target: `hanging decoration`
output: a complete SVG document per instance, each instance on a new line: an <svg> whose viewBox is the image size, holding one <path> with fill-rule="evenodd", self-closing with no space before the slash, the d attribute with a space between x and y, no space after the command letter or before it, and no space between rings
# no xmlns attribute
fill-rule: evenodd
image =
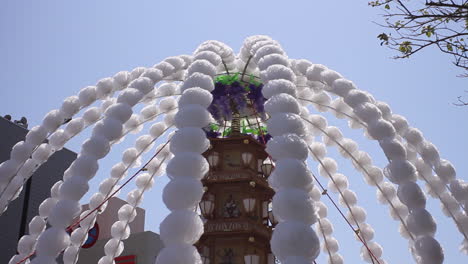
<svg viewBox="0 0 468 264"><path fill-rule="evenodd" d="M65 263L76 264L80 250L92 236L97 215L106 210L106 202L134 179L136 187L127 194L126 204L118 211L118 219L112 226L112 238L107 242L99 264L111 264L122 252L130 231L128 226L136 216L136 208L143 198L143 194L159 182L153 177L166 173L170 180L163 190L163 201L171 212L160 225L161 237L165 246L156 260L157 264L201 263L206 260L206 251L202 258L194 245L203 233L203 221L195 208L200 206L204 218L213 215L213 200L205 196L201 181L210 171L218 168L221 156L214 151L205 159L202 154L210 149L209 139L249 135L265 146L269 156L266 160L252 160L250 153L243 153L238 166L254 167L260 177L266 177L275 192L270 209L267 201L251 201L248 197L237 201L231 196L226 202L224 216L234 218L241 214L242 205L247 213L257 206L262 208L262 217L275 228L270 243L273 254L269 259L270 264L276 259L283 263L314 263L322 247L329 257L329 263L340 264L345 261L338 252L339 244L333 233L332 219L327 218L327 208L321 199L329 199L346 220L361 244L360 256L368 263L383 264L385 255L382 246L373 240L375 231L366 221L366 211L357 205L357 194L350 189L350 179L337 172L337 161L326 157L327 147L336 147L341 155L350 161L366 182L377 190L377 200L389 207L391 217L400 223L400 234L409 241L409 249L417 264L442 264L445 252L435 237L437 225L426 205L427 195L440 201L444 214L449 217L460 234L461 251L468 254L468 183L457 177L453 165L442 157L437 148L403 117L393 113L387 104L377 100L338 73L323 65L289 58L279 43L266 36L254 36L246 39L238 55L220 41L203 42L193 54L167 58L152 67L139 67L129 72L123 71L82 89L78 94L65 99L61 107L48 113L41 124L31 129L25 139L12 147L10 159L0 164L0 212L5 212L10 202L17 198L25 182L56 151L60 150L67 142L87 128L92 129L92 134L82 145L77 158L52 188L50 197L41 203L38 216L33 217L29 225L29 232L19 240L16 254L8 264L26 263L41 264L53 263L62 252ZM91 199L89 209L82 212L79 200L89 191L89 182L99 170L99 162L129 133L138 133L152 121L149 133L138 138L134 146L123 153L121 162L114 165ZM336 118L347 119L351 128L360 130L369 139L377 141L389 164L381 168L372 163L371 157L337 127L330 126L321 112L331 112ZM317 165L319 174L330 181L324 186L309 167L310 163ZM220 255L224 262L230 262L234 258L232 250L226 249ZM243 257L246 262L258 263L258 255L249 253ZM141 158L144 152L157 153L142 166ZM136 174L123 181L129 169L138 167ZM154 148L154 141L167 138L167 143ZM133 112L137 104L145 105L139 114ZM333 191L347 214L334 202ZM425 183L425 190L420 187L420 181ZM153 122L158 116L163 120Z"/></svg>

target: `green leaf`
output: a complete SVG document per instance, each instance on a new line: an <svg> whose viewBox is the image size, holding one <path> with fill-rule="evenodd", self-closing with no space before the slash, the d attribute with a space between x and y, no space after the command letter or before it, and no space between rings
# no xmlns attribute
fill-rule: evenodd
<svg viewBox="0 0 468 264"><path fill-rule="evenodd" d="M222 135L223 137L227 136L231 134L231 130L232 130L230 127L228 128L227 129L223 131Z"/></svg>
<svg viewBox="0 0 468 264"><path fill-rule="evenodd" d="M384 45L388 45L389 37L390 36L385 33L382 33L378 35L377 38L382 41L380 44L381 45L386 44Z"/></svg>
<svg viewBox="0 0 468 264"><path fill-rule="evenodd" d="M390 8L389 4L387 4L383 7L385 7L385 9L390 9Z"/></svg>
<svg viewBox="0 0 468 264"><path fill-rule="evenodd" d="M210 125L210 129L214 131L218 131L220 128L218 124L213 124L215 123L211 124Z"/></svg>
<svg viewBox="0 0 468 264"><path fill-rule="evenodd" d="M400 45L399 47L399 51L405 54L407 54L411 53L412 49L411 43L412 44L410 41L403 41Z"/></svg>
<svg viewBox="0 0 468 264"><path fill-rule="evenodd" d="M447 43L447 50L452 52L453 50L453 46L449 43Z"/></svg>

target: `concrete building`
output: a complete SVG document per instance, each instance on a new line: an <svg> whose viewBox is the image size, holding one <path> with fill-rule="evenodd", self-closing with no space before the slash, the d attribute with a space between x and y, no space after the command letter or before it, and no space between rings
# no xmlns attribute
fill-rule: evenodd
<svg viewBox="0 0 468 264"><path fill-rule="evenodd" d="M16 248L19 238L24 234L28 232L28 224L30 220L38 214L38 207L43 200L50 196L50 189L54 183L62 178L63 173L76 158L76 153L65 148L53 154L48 161L39 168L27 182L22 191L19 197L10 204L7 211L0 216L0 224L3 228L0 237L0 263L8 263L9 259L16 253ZM10 158L9 157L11 148L19 141L24 140L28 130L23 126L21 126L4 118L0 117L0 163Z"/></svg>
<svg viewBox="0 0 468 264"><path fill-rule="evenodd" d="M115 264L154 264L156 258L158 254L163 247L163 244L158 234L148 231L144 231L145 217L145 210L141 208L136 208L137 215L135 219L130 225L131 234L129 238L124 241L124 250L120 256L115 258ZM105 255L104 250L104 246L111 237L111 225L118 220L118 211L126 202L118 198L114 197L109 200L106 210L99 215L96 221L97 225L89 232L88 239L81 250L79 256L78 264L83 264L98 263L99 259ZM88 206L84 205L82 210L86 210Z"/></svg>

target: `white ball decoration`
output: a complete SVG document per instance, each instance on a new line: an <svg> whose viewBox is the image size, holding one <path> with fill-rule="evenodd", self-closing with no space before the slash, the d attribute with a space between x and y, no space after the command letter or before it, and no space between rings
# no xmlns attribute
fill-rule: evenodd
<svg viewBox="0 0 468 264"><path fill-rule="evenodd" d="M50 212L54 206L55 206L58 201L56 198L46 198L39 206L39 216L43 218L47 218L49 216Z"/></svg>
<svg viewBox="0 0 468 264"><path fill-rule="evenodd" d="M30 254L34 249L34 248L36 241L36 237L30 235L26 235L22 237L21 238L18 243L17 249L19 254L26 255Z"/></svg>
<svg viewBox="0 0 468 264"><path fill-rule="evenodd" d="M195 104L201 105L202 107L206 108L211 104L213 96L210 92L204 89L196 87L192 88L189 88L185 90L178 103L180 108L188 105Z"/></svg>
<svg viewBox="0 0 468 264"><path fill-rule="evenodd" d="M114 165L111 170L111 177L120 179L120 178L125 176L127 172L127 166L121 162Z"/></svg>
<svg viewBox="0 0 468 264"><path fill-rule="evenodd" d="M215 76L217 71L215 66L208 61L203 59L199 60L194 61L189 67L188 66L187 72L189 76L193 74L194 73L200 73L213 77Z"/></svg>
<svg viewBox="0 0 468 264"><path fill-rule="evenodd" d="M411 233L417 236L426 236L424 235L433 236L437 229L435 221L429 212L423 208L419 208L412 211L407 217L406 222L408 228Z"/></svg>
<svg viewBox="0 0 468 264"><path fill-rule="evenodd" d="M100 159L104 158L109 152L110 150L110 144L109 140L105 137L96 135L85 141L82 146L81 153L84 155L90 155Z"/></svg>
<svg viewBox="0 0 468 264"><path fill-rule="evenodd" d="M155 118L159 112L159 108L157 106L153 105L148 105L141 109L140 113L142 118L146 120L150 120Z"/></svg>
<svg viewBox="0 0 468 264"><path fill-rule="evenodd" d="M48 131L45 127L41 126L36 126L32 128L31 128L29 132L26 135L25 141L36 146L42 143L46 139L48 132Z"/></svg>
<svg viewBox="0 0 468 264"><path fill-rule="evenodd" d="M394 128L391 123L382 119L380 119L369 123L369 124L367 132L373 139L378 140L382 140L388 138L392 138L394 137L396 132Z"/></svg>
<svg viewBox="0 0 468 264"><path fill-rule="evenodd" d="M116 186L115 186L118 181L118 179L116 178L108 178L100 183L99 188L99 192L107 195L111 193Z"/></svg>
<svg viewBox="0 0 468 264"><path fill-rule="evenodd" d="M63 124L64 120L64 118L62 114L59 110L53 110L46 114L46 115L43 120L42 125L48 132L52 132L56 130L57 128Z"/></svg>
<svg viewBox="0 0 468 264"><path fill-rule="evenodd" d="M83 196L89 189L88 179L85 178L80 176L74 176L65 180L64 183L60 186L59 197L61 199L80 200Z"/></svg>
<svg viewBox="0 0 468 264"><path fill-rule="evenodd" d="M266 70L269 66L274 65L276 64L281 65L288 67L290 66L290 63L288 59L284 56L280 54L270 54L261 58L258 62L258 67L260 71Z"/></svg>
<svg viewBox="0 0 468 264"><path fill-rule="evenodd" d="M104 247L104 251L107 256L120 255L122 252L124 248L123 242L116 238L112 238L106 243Z"/></svg>
<svg viewBox="0 0 468 264"><path fill-rule="evenodd" d="M154 145L153 138L149 135L143 135L139 137L138 138L135 143L135 148L136 148L138 152L146 152L150 150L151 150Z"/></svg>
<svg viewBox="0 0 468 264"><path fill-rule="evenodd" d="M69 236L62 227L51 227L42 234L38 239L36 247L36 253L43 256L50 256L54 258L68 246L69 242Z"/></svg>
<svg viewBox="0 0 468 264"><path fill-rule="evenodd" d="M116 221L111 227L111 234L113 238L115 238L123 240L127 239L130 235L130 228L127 221Z"/></svg>
<svg viewBox="0 0 468 264"><path fill-rule="evenodd" d="M83 106L87 106L91 104L95 101L96 101L97 97L96 87L94 86L88 86L82 89L81 89L78 95L79 104Z"/></svg>
<svg viewBox="0 0 468 264"><path fill-rule="evenodd" d="M126 200L128 203L129 204L135 207L140 205L143 200L143 192L140 190L132 190L134 191L130 191L127 195Z"/></svg>
<svg viewBox="0 0 468 264"><path fill-rule="evenodd" d="M206 136L205 132L201 128L191 127L185 127L178 130L174 135L171 140L170 149L172 153L176 154L180 152L188 152L203 153L207 150L210 145L210 143Z"/></svg>
<svg viewBox="0 0 468 264"><path fill-rule="evenodd" d="M191 88L198 88L206 90L210 92L214 90L214 83L212 78L208 75L201 73L197 72L190 75L189 76L181 87L181 92L183 92L188 89Z"/></svg>
<svg viewBox="0 0 468 264"><path fill-rule="evenodd" d="M307 143L298 136L294 134L289 134L285 135L279 136L272 138L269 142L268 140L266 151L275 159L290 158L302 160L306 160L308 155Z"/></svg>
<svg viewBox="0 0 468 264"><path fill-rule="evenodd" d="M63 257L64 264L65 263L72 263L75 259L75 258L78 253L80 249L80 247L75 245L70 245L72 246L68 246L64 252Z"/></svg>
<svg viewBox="0 0 468 264"><path fill-rule="evenodd" d="M325 70L320 73L321 77L321 81L325 82L328 86L331 86L335 80L342 78L342 76L338 73L332 70L326 69L328 70Z"/></svg>
<svg viewBox="0 0 468 264"><path fill-rule="evenodd" d="M136 179L136 185L140 190L144 190L151 189L154 184L154 180L152 176L148 173L144 173L139 175L138 175Z"/></svg>
<svg viewBox="0 0 468 264"><path fill-rule="evenodd" d="M445 160L440 160L440 161L437 165L436 163L435 169L434 169L438 176L445 181L449 181L455 179L456 175L456 173L455 169L451 163L449 161Z"/></svg>
<svg viewBox="0 0 468 264"><path fill-rule="evenodd" d="M163 191L163 200L166 206L171 210L175 210L192 209L198 206L198 203L201 199L204 191L201 183L199 180L186 177L179 177L170 181L165 187ZM181 192L185 195L180 195Z"/></svg>
<svg viewBox="0 0 468 264"><path fill-rule="evenodd" d="M118 211L118 218L120 221L133 222L137 215L135 208L128 204L124 204Z"/></svg>
<svg viewBox="0 0 468 264"><path fill-rule="evenodd" d="M180 264L184 263L197 264L203 264L197 249L194 246L186 244L180 244L178 245L174 245L166 246L159 254L156 261L156 264Z"/></svg>
<svg viewBox="0 0 468 264"><path fill-rule="evenodd" d="M317 257L320 251L320 243L318 238L314 231L310 227L309 225L303 223L290 221L279 223L276 227L271 240L271 247L273 252L281 261L285 260L289 256L302 256L311 261Z"/></svg>
<svg viewBox="0 0 468 264"><path fill-rule="evenodd" d="M81 106L78 96L70 96L64 100L60 109L60 111L65 118L70 118L72 117L80 110Z"/></svg>
<svg viewBox="0 0 468 264"><path fill-rule="evenodd" d="M32 155L32 159L39 164L41 164L45 162L52 154L52 149L50 145L45 143L43 143L34 151Z"/></svg>
<svg viewBox="0 0 468 264"><path fill-rule="evenodd" d="M301 113L301 109L299 104L296 99L292 96L286 93L282 93L272 96L266 101L265 106L265 111L269 113L271 115L281 113L286 113L299 114Z"/></svg>
<svg viewBox="0 0 468 264"><path fill-rule="evenodd" d="M161 232L160 236L166 246L182 244L193 244L198 241L203 232L203 223L199 215L192 211L186 210L177 210L171 212L161 223L160 228ZM183 229L179 228L183 226Z"/></svg>
<svg viewBox="0 0 468 264"><path fill-rule="evenodd" d="M114 80L111 78L106 78L99 80L96 86L97 97L100 99L102 99L108 96L114 89Z"/></svg>
<svg viewBox="0 0 468 264"><path fill-rule="evenodd" d="M98 122L94 128L93 131L93 135L100 135L107 138L110 141L120 138L123 133L123 126L121 121L114 118L106 118L103 120Z"/></svg>
<svg viewBox="0 0 468 264"><path fill-rule="evenodd" d="M356 89L355 84L350 81L342 78L338 78L340 79L337 79L330 85L331 91L332 92L342 97L346 97L346 96L351 90Z"/></svg>
<svg viewBox="0 0 468 264"><path fill-rule="evenodd" d="M211 115L205 108L200 105L186 105L176 113L174 121L175 125L178 129L186 127L204 127L208 125L212 120Z"/></svg>
<svg viewBox="0 0 468 264"><path fill-rule="evenodd" d="M125 150L122 156L122 163L128 166L135 162L137 159L140 152L135 148L127 148L129 149Z"/></svg>
<svg viewBox="0 0 468 264"><path fill-rule="evenodd" d="M68 123L64 131L69 136L67 137L71 137L77 134L83 130L85 126L85 120L82 118L75 118Z"/></svg>
<svg viewBox="0 0 468 264"><path fill-rule="evenodd" d="M101 114L101 109L98 107L91 107L93 108L88 108L83 114L83 120L85 123L85 125L89 125L94 123L100 118Z"/></svg>
<svg viewBox="0 0 468 264"><path fill-rule="evenodd" d="M153 138L157 138L162 135L165 131L167 127L165 123L163 122L158 122L154 124L151 127L149 132L150 134Z"/></svg>
<svg viewBox="0 0 468 264"><path fill-rule="evenodd" d="M269 178L270 183L274 183L276 186L280 186L288 188L302 188L311 184L312 182L312 176L306 164L302 160L294 159L287 158L278 160L275 164L275 168L271 174Z"/></svg>
<svg viewBox="0 0 468 264"><path fill-rule="evenodd" d="M314 212L313 202L309 196L306 192L299 189L287 188L283 188L278 190L274 196L272 201L273 209L274 214L280 222L285 221L299 221L311 225L316 222L317 218Z"/></svg>
<svg viewBox="0 0 468 264"><path fill-rule="evenodd" d="M288 113L277 113L272 115L268 121L267 120L268 131L273 137L280 136L291 133L295 134L302 137L306 135L306 129L300 116L296 114Z"/></svg>
<svg viewBox="0 0 468 264"><path fill-rule="evenodd" d="M81 206L79 202L72 200L60 200L54 207L51 211L48 219L48 223L54 227L66 228L71 224L73 219L80 214L81 210Z"/></svg>
<svg viewBox="0 0 468 264"><path fill-rule="evenodd" d="M69 169L70 173L72 173L86 179L90 179L93 178L97 171L99 167L98 162L98 158L94 156L90 155L79 155L77 159L73 162Z"/></svg>
<svg viewBox="0 0 468 264"><path fill-rule="evenodd" d="M32 235L37 235L41 233L45 228L46 227L46 223L44 219L43 218L39 216L35 216L30 222L28 228L29 226L29 233Z"/></svg>
<svg viewBox="0 0 468 264"><path fill-rule="evenodd" d="M410 210L417 209L424 209L426 205L426 198L423 192L419 186L414 182L406 182L399 185L397 194L400 199L401 202L407 206Z"/></svg>
<svg viewBox="0 0 468 264"><path fill-rule="evenodd" d="M414 244L415 251L418 259L420 259L421 263L442 264L444 259L444 255L443 250L438 242L433 237L429 236L424 236L417 239Z"/></svg>
<svg viewBox="0 0 468 264"><path fill-rule="evenodd" d="M407 181L415 181L416 179L416 171L415 167L408 161L406 160L396 159L398 160L393 160L385 167L384 172L385 176L391 181L396 184L400 184Z"/></svg>
<svg viewBox="0 0 468 264"><path fill-rule="evenodd" d="M296 85L291 81L283 79L278 79L274 80L269 80L264 86L262 90L262 93L265 98L269 99L275 95L278 95L283 93L288 94L295 98L296 94Z"/></svg>
<svg viewBox="0 0 468 264"><path fill-rule="evenodd" d="M197 179L201 179L208 171L209 168L208 163L205 158L201 155L196 153L190 152L182 152L177 155L168 163L167 168L167 173L170 178L177 177L192 177Z"/></svg>

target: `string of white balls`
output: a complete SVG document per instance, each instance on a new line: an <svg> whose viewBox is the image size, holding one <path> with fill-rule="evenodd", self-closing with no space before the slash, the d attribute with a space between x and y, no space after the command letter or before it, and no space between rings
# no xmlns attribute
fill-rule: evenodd
<svg viewBox="0 0 468 264"><path fill-rule="evenodd" d="M111 104L115 103L115 98L110 98L105 100L104 101L100 109L95 107L89 109L84 113L83 118L88 121L86 124L88 127L100 119L100 113L106 110ZM82 122L80 118L75 118L68 123L66 130L71 131L70 135L75 135L82 131L85 127L81 124ZM153 111L150 107L146 107L141 110L143 116L147 115ZM50 200L46 200L41 206L44 204L44 207L49 207L54 205L50 202L56 202L56 199L52 199ZM29 253L30 254L34 251L35 243L29 241L33 244L29 245L31 249ZM20 254L23 256L15 256L11 259L14 263L14 260L23 257L24 254ZM65 181L69 176L69 170L65 172L64 177ZM55 185L57 191L61 186L62 181L61 181ZM62 142L65 140L59 140L60 144L59 147L63 147L66 142ZM42 217L47 218L48 214L44 211ZM52 146L57 146L52 140L50 142ZM141 72L141 67L133 71L133 72L137 71ZM125 76L124 72L117 74L120 76ZM128 129L126 133L131 132ZM86 90L90 90L87 87ZM59 129L55 132L60 131ZM52 139L55 137L50 137Z"/></svg>
<svg viewBox="0 0 468 264"><path fill-rule="evenodd" d="M138 187L128 193L127 200L127 204L124 204L119 210L120 214L118 220L111 226L111 234L112 236L105 245L104 248L105 255L98 262L98 264L113 263L113 260L121 254L124 249L124 243L121 241L128 238L130 234L130 229L129 224L135 219L137 206L141 203L144 193L145 192L151 189L154 184L154 177L168 156L166 154L159 162L156 170L153 170L148 173L143 173L136 178L136 186Z"/></svg>
<svg viewBox="0 0 468 264"><path fill-rule="evenodd" d="M78 202L85 193L89 187L87 182L94 177L98 168L97 161L107 155L110 150L110 142L118 138L123 132L123 124L131 117L133 106L140 101L143 97L154 89L153 86L165 77L168 77L175 72L175 67L167 62L161 62L157 67L145 71L146 77L140 77L132 81L127 89L119 94L116 104L108 108L104 114L105 118L97 123L93 130L91 138L84 142L78 158L72 163L71 168L70 177L64 181L60 189L59 198L57 204L53 207L47 221L52 226L39 236L36 247L36 257L31 263L45 263L52 262L56 257L69 243L69 238L64 229L70 225L72 220L79 215L81 209ZM180 70L184 63L180 63ZM124 111L125 115L121 114Z"/></svg>
<svg viewBox="0 0 468 264"><path fill-rule="evenodd" d="M317 212L318 217L316 227L316 232L322 236L323 242L322 247L324 252L328 253L328 260L330 264L343 264L344 260L342 256L338 253L339 248L339 244L336 238L332 236L333 231L333 227L332 223L328 220L327 215L327 210L322 210L326 205L322 203L324 207L321 207L315 203L315 207L319 208ZM322 195L316 186L309 192L310 197L317 203L319 202Z"/></svg>
<svg viewBox="0 0 468 264"><path fill-rule="evenodd" d="M194 211L201 199L203 192L201 180L208 170L208 165L205 159L201 154L209 148L209 142L202 128L208 125L212 120L211 116L207 109L212 100L211 92L214 88L214 78L218 70L224 67L222 61L231 62L234 57L231 51L221 43L210 41L202 44L194 53L194 60L187 70L188 77L183 84L181 90L182 94L179 101L179 110L175 116L174 123L178 130L171 140L171 151L175 156L169 161L166 171L170 180L164 189L163 200L167 207L171 212L163 221L160 226L160 236L165 246L158 256L156 262L165 264L178 263L201 263L201 259L197 249L192 245L199 239L203 232L203 223L198 214ZM184 193L183 198L178 194Z"/></svg>
<svg viewBox="0 0 468 264"><path fill-rule="evenodd" d="M33 218L30 223L30 235L26 235L20 238L17 248L19 254L12 257L9 263L17 263L34 252L37 237L45 230L45 222L50 212L50 208L55 204L59 195L58 193L62 183L62 181L58 181L51 189L51 197L45 200L39 207L39 215ZM75 118L68 123L65 132L69 139L95 123L101 118L101 113L110 105L106 103L110 99L103 99L102 107L92 107L85 111L82 118ZM54 143L55 133L59 132L59 136L64 134L58 130L57 130L51 134L49 143L52 145L49 149L47 145L43 144L39 147L39 151L46 149L60 150L65 143L61 144ZM42 153L36 154L41 156L41 163L45 162L50 155L48 150L44 155ZM89 94L90 92L96 90L90 86L83 89L90 96L94 99L93 93ZM80 92L81 98L83 98L84 92ZM125 75L121 71L118 75L119 76ZM87 106L94 100L89 100ZM26 164L31 161L27 160ZM43 225L39 225L39 223L43 223Z"/></svg>
<svg viewBox="0 0 468 264"><path fill-rule="evenodd" d="M464 237L461 250L464 252L468 252L466 234L468 231L468 217L464 213L459 211L460 208L457 204L455 199L446 190L435 177L425 177L424 174L418 174L419 178L423 179L425 182L431 196L440 200L445 215L452 218L458 229ZM408 130L408 124L405 118L398 115L392 115L389 106L385 103L378 101L374 103L382 112L382 116L389 121L391 117L395 117L392 123L396 130L401 134ZM439 172L440 174L445 173L444 177L455 178L455 171L452 165L447 161L444 160L440 161ZM406 148L408 160L415 164L418 171L422 171L418 168L427 166L423 160L419 160L419 162L415 162L416 156L410 155L413 150ZM314 98L315 100L322 99L321 104L326 104L331 100L326 100L327 95L321 90L328 85L327 84L319 83L323 85L318 85L320 93L320 96ZM439 157L436 148L431 144L427 143L425 145L426 152L432 153L432 156ZM414 141L422 142L422 135L418 130L413 129L411 133L406 132L406 134L413 134L415 138L420 139ZM384 142L388 148L394 148L394 151L398 151L396 144L399 143L389 142ZM297 63L298 68L303 68L311 63L303 60L302 60ZM371 110L366 109L356 113L362 117L370 114L365 112ZM334 101L339 100L344 103L340 97ZM404 143L397 137L395 138L402 143ZM319 82L315 81L312 83L316 84ZM322 69L325 66L319 65ZM349 115L345 115L345 117L350 117ZM426 153L426 156L430 155ZM456 182L459 183L458 179Z"/></svg>
<svg viewBox="0 0 468 264"><path fill-rule="evenodd" d="M378 243L372 241L371 237L367 236L360 232L361 229L370 231L370 232L375 233L374 229L370 225L365 222L366 216L365 210L361 207L357 206L357 194L348 188L349 184L346 176L342 174L336 173L337 169L337 163L333 159L325 157L323 159L315 155L312 157L319 162L319 174L325 178L329 178L328 189L336 193L339 193L340 200L340 204L348 209L348 214L346 218L349 222L349 223L357 228L352 230L359 230L356 234L364 244L361 250L361 258L365 261L371 263L375 261L378 263L382 263L381 257L383 249ZM363 229L362 226L366 226L368 228Z"/></svg>
<svg viewBox="0 0 468 264"><path fill-rule="evenodd" d="M123 152L122 162L118 163L111 168L111 177L105 179L100 183L99 191L90 198L89 209L81 214L83 216L96 209L99 209L98 214L103 213L106 207L102 203L110 198L109 196L117 188L118 184L126 175L128 170L132 167L139 167L141 163L139 160L140 156L151 149L157 139L169 129L164 123L158 122L151 127L150 134L140 136L136 141L135 148L130 148ZM79 227L72 232L71 237L71 243L65 251L63 257L66 264L71 260L73 261L69 263L77 263L79 252L82 245L86 239L86 235L92 227L92 225L85 228ZM159 160L155 159L145 167L148 171L160 174L161 171L158 172L159 165L155 168L155 163L159 164ZM98 213L89 216L87 217L92 218L91 222L95 222ZM159 113L145 120L147 122L157 117ZM158 154L164 146L164 144L157 148ZM126 201L130 202L131 197L130 194ZM166 157L167 152L163 152L162 156ZM78 234L74 240L75 231Z"/></svg>
<svg viewBox="0 0 468 264"><path fill-rule="evenodd" d="M408 159L414 164L418 170L418 177L425 180L427 183L428 193L433 197L437 198L441 200L441 204L444 209L444 212L447 216L452 218L460 231L466 237L462 228L464 227L463 222L464 220L466 223L466 219L461 212L454 213L453 210L459 210L459 207L453 202L454 200L453 198L449 199L449 194L445 192L445 188L435 184L434 180L438 183L436 179L428 180L429 176L423 176L428 174L427 169L421 169L421 167L426 166L424 162L420 159L415 162L416 157L408 154ZM396 194L396 191L393 187L389 185L391 183L385 183L385 190L389 192L389 194ZM402 234L406 233L405 237L411 236L411 234L408 234L407 229L405 226L401 226L406 230L402 230ZM462 251L466 250L466 243L462 244ZM326 106L326 105L323 99L321 103L320 101L321 106ZM345 116L349 118L353 118L350 114ZM305 99L305 101L312 102L317 102ZM429 173L433 172L429 166ZM338 133L342 138L341 132L335 132ZM382 196L382 192L379 192L378 195ZM446 200L453 201L450 203L446 202ZM437 190L440 190L441 193L438 193ZM446 199L442 199L441 197L446 197ZM338 100L343 100L341 99L335 99ZM360 169L357 167L358 171ZM450 210L445 208L450 208ZM432 176L432 174L429 175Z"/></svg>
<svg viewBox="0 0 468 264"><path fill-rule="evenodd" d="M304 121L311 126L309 130L314 134L318 135L323 134L326 145L331 146L336 145L339 149L340 154L344 157L351 160L354 167L362 173L367 183L372 186L376 186L378 190L378 196L380 202L389 204L391 207L391 212L396 212L396 220L399 219L401 224L404 229L407 229L406 225L404 221L405 215L400 215L399 211L405 212L405 210L396 210L396 208L405 207L404 205L399 202L396 196L395 206L391 200L395 198L395 195L388 197L389 195L397 193L395 192L383 192L387 189L393 186L393 185L387 182L382 183L383 177L381 169L372 165L372 161L370 157L367 153L358 150L358 145L352 140L347 138L343 138L342 132L336 127L327 127L327 122L323 117L316 115L311 116L303 115ZM319 142L313 142L311 145L312 152L321 157L323 156L326 150L324 145Z"/></svg>
<svg viewBox="0 0 468 264"><path fill-rule="evenodd" d="M107 109L111 105L107 102L114 101L110 98L103 102L100 108L94 107L89 109L84 113L83 118L75 118L68 123L65 130L59 129L51 135L48 143L43 143L40 148L44 145L44 149L48 149L47 148L46 144L50 144L51 152L45 152L50 153L49 158L53 152L61 150L65 144L75 136L87 128L93 125L101 119L101 113ZM154 110L152 105L149 105L141 110L141 118L145 123L145 119L151 118L149 115L153 113ZM42 162L31 169L33 170L28 172L28 178L38 169L40 165L46 162L48 158L44 157ZM128 125L129 120L126 124L127 130L122 138L133 130ZM16 198L14 197L10 197L7 204ZM21 185L17 191L18 195L21 190ZM166 96L161 96L157 98L168 97ZM137 129L134 127L133 131Z"/></svg>
<svg viewBox="0 0 468 264"><path fill-rule="evenodd" d="M323 66L312 65L307 67L305 74L310 81L321 81L325 82L333 93L343 97L345 102L352 108L354 113L360 117L360 119L368 125L367 130L372 139L378 140L382 147L390 162L386 169L388 173L385 175L391 181L399 185L399 195L402 202L411 209L407 221L419 221L423 223L427 223L429 228L420 228L424 230L411 230L416 237L416 241L410 248L416 260L422 263L442 263L444 258L442 248L437 240L433 237L435 230L435 223L430 213L425 208L425 195L415 182L416 178L416 171L414 167L406 158L406 151L403 147L402 151L389 153L390 145L392 148L396 144L388 145L381 144L387 142L397 142L395 129L391 123L383 119L381 111L372 104L373 99L366 93L356 89L351 82L343 78L337 73L327 69ZM388 154L395 154L389 158Z"/></svg>
<svg viewBox="0 0 468 264"><path fill-rule="evenodd" d="M52 155L55 150L54 148L49 149L48 143L42 143L45 139L50 138L52 142L56 142L59 148L64 136L63 132L57 132L57 130L65 121L73 118L76 113L92 104L98 100L103 100L103 108L107 98L115 92L126 88L129 83L141 75L147 68L139 67L130 72L123 71L118 73L112 78L106 78L99 80L96 86L89 86L82 89L77 96L73 96L66 98L60 109L53 110L46 115L41 125L33 128L27 135L25 141L18 142L13 148L10 155L10 160L3 162L0 166L0 178L2 182L8 181L0 186L1 196L8 186L11 193L9 196L14 196L17 191L32 174L31 171L47 160ZM161 69L167 70L171 67L174 68L186 63L181 59L190 60L188 56L180 56L181 58L174 57L168 58L163 62L166 64L156 65ZM73 119L67 127L65 136L69 136L73 135L73 129L79 129L80 122ZM0 201L0 211L3 212L8 204L9 197L7 200ZM93 117L93 113L85 112L84 117ZM15 183L11 188L11 182ZM38 150L40 153L33 154ZM31 159L27 158L33 155Z"/></svg>
<svg viewBox="0 0 468 264"><path fill-rule="evenodd" d="M269 65L270 61L260 67L259 62L265 57L273 53L277 54L280 59L287 60L285 53L276 42L266 37L253 37L246 40L240 54L240 58L246 63L259 66L261 79L264 84L263 95L268 99L265 110L270 117L268 121L268 126L272 139L268 142L266 151L275 161L275 169L269 179L271 186L276 190L272 203L274 216L279 222L276 226L271 239L271 248L276 257L283 263L309 263L314 262L320 251L320 243L317 235L311 227L317 220L313 203L308 193L313 185L309 170L305 164L308 155L307 144L303 139L304 135L294 128L281 124L285 116L297 116L300 112L299 105L294 97L283 93L280 89L290 87L295 91L295 76L289 66L273 64ZM301 170L301 173L294 175L290 170ZM268 89L269 86L277 86L277 91ZM295 167L288 165L292 163L299 165Z"/></svg>
<svg viewBox="0 0 468 264"><path fill-rule="evenodd" d="M3 162L0 166L0 176L3 181L7 180L7 183L0 188L1 191L0 196L2 199L3 203L0 202L2 211L9 204L4 202L11 199L11 192L4 195L6 190L11 190L16 191L32 174L32 170L45 162L57 149L50 146L49 142L43 143L47 138L53 139L51 143L56 141L55 138L67 136L68 134L63 135L63 132L58 132L58 128L63 124L66 119L73 118L75 114L98 100L105 102L107 98L113 94L120 86L125 89L125 72L120 72L115 75L117 81L111 81L113 78L106 78L99 80L96 86L89 86L82 89L77 96L72 96L65 99L60 109L56 109L49 112L44 118L42 124L31 129L26 136L25 141L18 142L12 149L10 155L10 160ZM69 130L81 125L79 121L75 121L71 124L66 126L71 128ZM92 112L83 117L94 117ZM5 200L4 196L9 196Z"/></svg>
<svg viewBox="0 0 468 264"><path fill-rule="evenodd" d="M128 149L123 153L122 163L115 165L111 171L111 178L104 180L100 185L99 192L92 196L90 202L90 210L86 211L81 214L86 216L89 212L99 206L99 213L104 212L106 206L102 206L102 201L107 200L109 195L117 185L118 181L122 179L126 174L127 170L132 166L139 166L140 162L138 160L141 155L151 149L158 137L164 133L168 128L162 121L153 125L150 130L150 134L141 136L136 141L136 147ZM144 120L139 122L132 121L131 117L125 125L126 131L119 139L112 142L120 142L129 132L136 133L140 131L143 124L171 111L176 110L176 104L174 100L169 97L161 101L159 105L162 112L154 105L149 105L142 109L140 117L133 120ZM65 250L63 258L66 264L70 260L74 261L70 263L76 263L81 246L86 239L86 235L92 226L85 228L77 228L71 235L71 245ZM172 95L166 91L165 93L153 99L170 96ZM93 218L90 222L94 222L98 214L94 214L88 217ZM152 162L147 168L150 172L154 167ZM129 194L128 200L135 196ZM163 88L170 84L163 84ZM177 92L174 88L171 92ZM129 121L133 124L128 125Z"/></svg>

